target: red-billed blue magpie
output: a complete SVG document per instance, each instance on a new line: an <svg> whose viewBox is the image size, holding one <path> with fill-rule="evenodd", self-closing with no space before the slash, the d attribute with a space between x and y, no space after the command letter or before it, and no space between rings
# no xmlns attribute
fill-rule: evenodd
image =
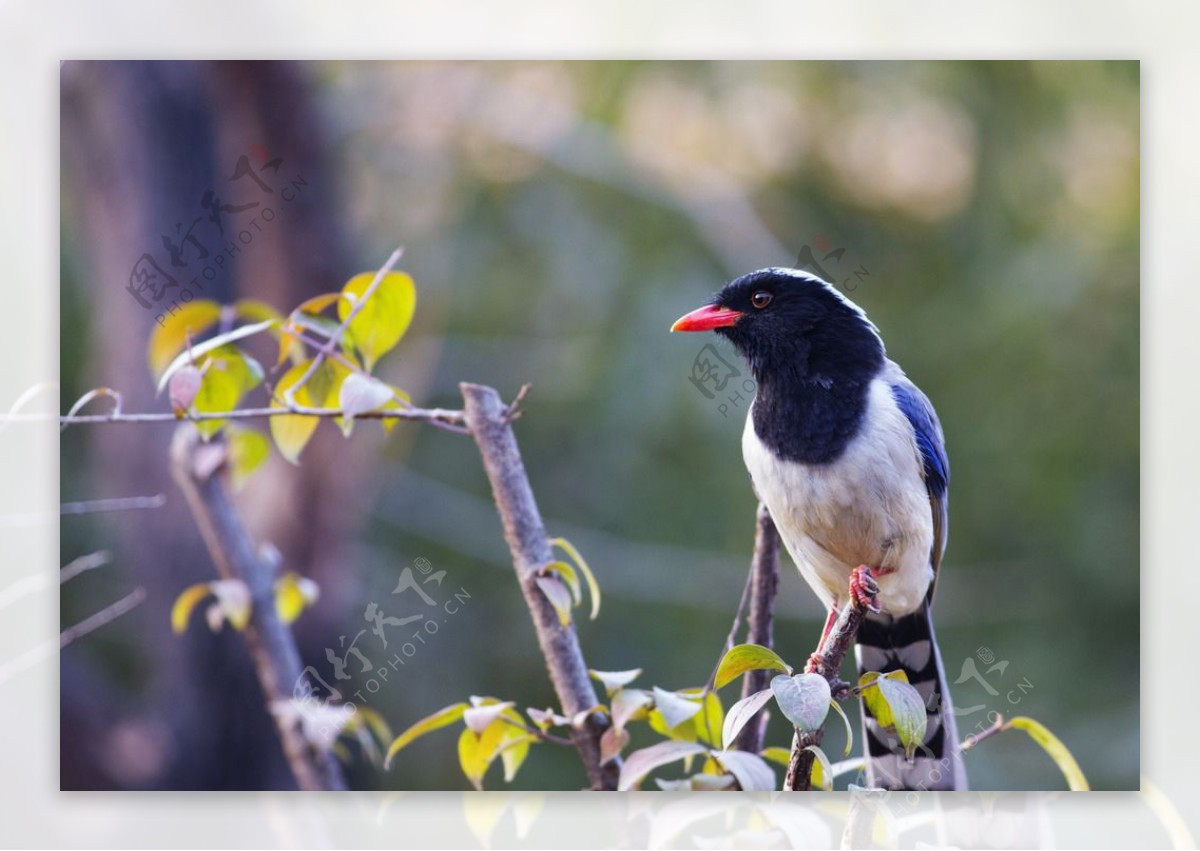
<svg viewBox="0 0 1200 851"><path fill-rule="evenodd" d="M671 331L713 331L729 340L745 359L758 385L743 434L743 455L756 492L769 509L785 545L809 585L830 611L823 640L855 587L852 577L868 571L878 584L878 612L869 613L858 632L856 655L860 672L903 670L927 703L928 723L925 741L910 764L901 747L865 713L868 785L896 789L966 789L966 780L945 676L929 613L935 581L946 543L949 467L941 425L928 398L887 355L879 333L862 309L820 278L794 269L769 268L740 277L723 288L711 303L678 319Z"/></svg>

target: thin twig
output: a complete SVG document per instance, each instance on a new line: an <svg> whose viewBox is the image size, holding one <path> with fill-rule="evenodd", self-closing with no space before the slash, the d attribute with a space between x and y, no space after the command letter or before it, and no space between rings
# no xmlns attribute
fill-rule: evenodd
<svg viewBox="0 0 1200 851"><path fill-rule="evenodd" d="M276 611L274 586L276 563L262 555L248 533L217 473L228 461L228 447L222 443L202 443L198 431L190 425L179 427L171 444L172 474L185 496L205 544L222 578L243 581L249 590L251 599L251 619L242 633L253 661L267 707L291 701L303 676L299 653L293 636ZM283 713L272 713L284 755L301 790L344 790L345 782L332 752L309 741L299 718Z"/></svg>
<svg viewBox="0 0 1200 851"><path fill-rule="evenodd" d="M112 553L103 550L81 556L71 561L60 570L59 579L60 585L87 571L109 564L112 560Z"/></svg>
<svg viewBox="0 0 1200 851"><path fill-rule="evenodd" d="M850 689L838 676L844 658L855 638L867 611L854 602L851 595L839 615L820 650L819 671L829 682L834 697L840 700L850 694ZM820 745L824 730L824 726L813 732L803 732L796 730L793 739L792 751L784 783L784 791L806 791L810 789L812 769L816 754L806 748Z"/></svg>
<svg viewBox="0 0 1200 851"><path fill-rule="evenodd" d="M80 515L111 512L139 510L149 510L161 508L166 504L166 498L164 494L158 494L151 496L146 496L105 499L64 503L60 505L60 515Z"/></svg>
<svg viewBox="0 0 1200 851"><path fill-rule="evenodd" d="M155 412L62 416L57 418L60 423L67 425L80 425L114 423L176 423L182 421L198 422L208 420L226 419L243 420L285 416L312 416L322 418L334 418L346 416L341 408L313 408L301 407L296 409L280 408L249 408L218 412L200 412L179 416L171 412ZM355 414L354 419L403 420L425 422L435 425L446 425L454 427L457 433L466 433L464 413L458 410L412 408L371 411ZM54 415L17 415L12 421L46 421L55 419Z"/></svg>
<svg viewBox="0 0 1200 851"><path fill-rule="evenodd" d="M90 616L81 622L65 630L60 634L59 645L60 649L65 648L73 642L115 620L142 603L146 597L146 590L139 586L131 593L98 612Z"/></svg>
<svg viewBox="0 0 1200 851"><path fill-rule="evenodd" d="M575 743L569 739L551 734L532 726L514 720L500 715L500 720L509 725L525 731L536 737L542 741L568 747L574 747Z"/></svg>
<svg viewBox="0 0 1200 851"><path fill-rule="evenodd" d="M998 713L996 719L992 725L976 734L967 737L960 745L960 751L965 751L972 748L981 742L1002 731L1008 729L1008 725L1003 716Z"/></svg>
<svg viewBox="0 0 1200 851"><path fill-rule="evenodd" d="M747 574L742 593L729 631L723 643L722 650L703 690L702 694L706 695L713 690L717 674L720 668L720 664L724 657L735 644L737 634L740 629L750 597L754 578L753 565Z"/></svg>
<svg viewBox="0 0 1200 851"><path fill-rule="evenodd" d="M525 470L508 411L497 392L489 387L466 383L460 384L467 424L479 450L512 557L513 565L554 687L564 715L572 718L582 712L587 713L584 723L570 733L594 789L615 790L621 765L619 757L602 764L600 738L611 723L604 713L591 711L599 703L573 624L562 624L556 611L535 581L541 568L554 560L548 537Z"/></svg>
<svg viewBox="0 0 1200 851"><path fill-rule="evenodd" d="M780 537L767 507L760 503L756 516L755 548L750 573L752 584L748 619L747 642L773 648L773 628L774 604L778 590ZM743 729L737 740L736 747L751 754L762 751L769 711L764 707ZM772 672L765 670L752 670L744 677L742 695L745 698L769 687Z"/></svg>

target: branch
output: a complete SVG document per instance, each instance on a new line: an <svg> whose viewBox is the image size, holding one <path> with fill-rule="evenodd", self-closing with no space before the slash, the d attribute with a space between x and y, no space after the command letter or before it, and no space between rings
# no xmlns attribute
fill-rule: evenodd
<svg viewBox="0 0 1200 851"><path fill-rule="evenodd" d="M276 416L313 416L323 418L333 418L346 416L340 408L248 408L219 412L200 412L179 416L172 412L160 412L82 415L57 417L62 425L116 423L157 423L189 421L266 418ZM465 420L463 412L454 410L413 408L408 409L372 411L355 414L354 419L393 419L441 423L462 427ZM2 418L12 422L50 420L53 416L33 414Z"/></svg>
<svg viewBox="0 0 1200 851"><path fill-rule="evenodd" d="M493 388L464 382L459 386L464 398L466 423L478 446L511 554L514 566L552 682L564 714L570 718L599 704L573 625L562 626L554 608L536 584L538 570L554 560L547 535L523 464L511 422L511 413ZM600 763L600 737L610 724L606 716L591 712L579 729L572 729L571 736L594 789L616 790L621 760Z"/></svg>
<svg viewBox="0 0 1200 851"><path fill-rule="evenodd" d="M66 647L75 641L118 618L142 603L146 597L146 590L139 586L131 593L98 612L90 616L81 622L61 632L59 643L60 650Z"/></svg>
<svg viewBox="0 0 1200 851"><path fill-rule="evenodd" d="M760 502L757 512L755 546L750 571L751 590L747 642L773 648L773 626L774 604L778 589L780 536L766 506ZM762 750L769 714L765 708L743 728L736 742L737 749L756 754ZM753 670L744 677L742 695L745 698L769 687L772 672L765 670Z"/></svg>
<svg viewBox="0 0 1200 851"><path fill-rule="evenodd" d="M856 603L853 594L842 609L822 648L810 663L819 662L816 668L828 681L835 699L842 699L850 693L849 685L838 678L842 662L854 640L867 611ZM815 756L807 747L820 745L824 730L824 726L819 730L810 733L794 732L792 752L784 783L784 791L806 791L810 789L812 768ZM864 579L869 581L869 574L864 574Z"/></svg>
<svg viewBox="0 0 1200 851"><path fill-rule="evenodd" d="M252 604L250 621L243 634L254 663L267 707L292 700L294 685L302 676L300 657L292 634L277 616L274 595L274 565L260 556L235 509L217 473L228 461L228 449L223 443L202 443L198 431L188 425L177 430L171 446L172 474L186 498L208 550L222 578L242 580L250 590ZM299 717L285 717L287 713L272 713L286 758L299 787L304 790L343 790L346 784L331 751L314 747L304 736Z"/></svg>

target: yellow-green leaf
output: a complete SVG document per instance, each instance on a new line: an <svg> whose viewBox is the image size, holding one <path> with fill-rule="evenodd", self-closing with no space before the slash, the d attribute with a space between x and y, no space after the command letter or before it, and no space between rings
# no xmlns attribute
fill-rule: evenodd
<svg viewBox="0 0 1200 851"><path fill-rule="evenodd" d="M272 435L282 455L293 464L298 463L299 455L311 437L319 422L319 417L289 414L270 417L270 426ZM271 409L283 409L287 407L283 400L286 392L299 381L308 370L309 360L294 366L280 378L275 387L275 392L270 404ZM315 407L308 383L298 389L294 396L296 402L304 406Z"/></svg>
<svg viewBox="0 0 1200 851"><path fill-rule="evenodd" d="M714 690L704 694L703 689L697 688L688 688L679 690L679 694L700 699L702 695L702 710L694 716L693 722L699 740L710 744L719 750L722 746L724 719L724 708L719 696Z"/></svg>
<svg viewBox="0 0 1200 851"><path fill-rule="evenodd" d="M831 704L831 690L828 682L824 677L814 673L802 673L794 675L778 675L772 678L771 685L778 706L783 715L800 731L813 732L820 729L824 722Z"/></svg>
<svg viewBox="0 0 1200 851"><path fill-rule="evenodd" d="M610 696L618 690L630 684L643 672L641 668L622 671L601 671L589 668L589 675L603 684L607 692Z"/></svg>
<svg viewBox="0 0 1200 851"><path fill-rule="evenodd" d="M262 301L255 299L241 299L233 303L233 309L237 316L251 322L261 322L265 321L280 322L284 317L272 306Z"/></svg>
<svg viewBox="0 0 1200 851"><path fill-rule="evenodd" d="M408 393L392 385L391 389L397 398L394 397L382 406L381 410L386 411L395 410L399 410L406 406L411 406L411 398ZM385 417L380 420L384 433L389 435L399 420L394 417Z"/></svg>
<svg viewBox="0 0 1200 851"><path fill-rule="evenodd" d="M699 700L690 699L674 692L669 692L658 687L653 687L653 695L656 709L662 716L667 728L674 728L691 719L699 713L703 707Z"/></svg>
<svg viewBox="0 0 1200 851"><path fill-rule="evenodd" d="M220 317L221 307L216 301L198 300L183 305L174 313L166 315L162 323L157 324L150 337L148 348L148 359L151 371L157 378L187 344L189 337L194 340L217 322Z"/></svg>
<svg viewBox="0 0 1200 851"><path fill-rule="evenodd" d="M239 579L222 579L210 583L209 587L216 599L223 618L227 621L238 631L244 630L249 623L252 610L252 602L249 588L245 582Z"/></svg>
<svg viewBox="0 0 1200 851"><path fill-rule="evenodd" d="M476 789L482 791L484 774L498 753L507 731L512 728L502 720L496 720L479 734L465 727L458 741L458 753L460 765L465 775Z"/></svg>
<svg viewBox="0 0 1200 851"><path fill-rule="evenodd" d="M818 746L813 745L804 748L813 753L815 757L812 767L811 777L811 785L829 791L833 790L833 769L825 752Z"/></svg>
<svg viewBox="0 0 1200 851"><path fill-rule="evenodd" d="M754 644L743 644L732 647L725 655L719 664L715 680L715 688L720 689L748 671L761 669L782 671L790 674L792 669L770 648Z"/></svg>
<svg viewBox="0 0 1200 851"><path fill-rule="evenodd" d="M304 610L316 602L319 597L319 587L312 579L300 576L294 572L288 571L274 583L276 611L279 618L286 624L294 622Z"/></svg>
<svg viewBox="0 0 1200 851"><path fill-rule="evenodd" d="M258 431L247 429L235 429L228 436L230 465L232 484L235 490L240 490L249 478L269 457L269 442L265 436Z"/></svg>
<svg viewBox="0 0 1200 851"><path fill-rule="evenodd" d="M446 707L415 723L398 736L390 745L385 758L384 765L387 769L396 753L421 736L459 721L469 707L469 703L461 702Z"/></svg>
<svg viewBox="0 0 1200 851"><path fill-rule="evenodd" d="M200 387L194 398L192 406L197 413L212 414L233 411L244 395L260 383L263 376L262 367L253 359L231 345L224 345L211 352L201 368L202 378ZM203 437L207 440L217 433L228 420L224 418L199 420L196 424ZM186 368L178 372L172 379L185 372Z"/></svg>
<svg viewBox="0 0 1200 851"><path fill-rule="evenodd" d="M850 722L846 714L837 701L831 700L830 706L835 710L842 720L846 731L846 742L844 751L842 757L844 759L849 756L852 748L853 740L853 734Z"/></svg>
<svg viewBox="0 0 1200 851"><path fill-rule="evenodd" d="M415 311L416 289L412 278L404 272L391 272L386 274L370 297L358 310L348 328L347 341L362 356L366 370L371 371L378 360L398 343L408 328ZM352 277L341 290L346 298L340 299L337 306L339 318L343 323L374 281L377 273L367 272Z"/></svg>
<svg viewBox="0 0 1200 851"><path fill-rule="evenodd" d="M271 320L251 325L242 326L188 348L170 362L158 378L156 393L160 394L167 387L172 376L178 371L186 366L203 364L206 356L235 342L269 329L275 324Z"/></svg>
<svg viewBox="0 0 1200 851"><path fill-rule="evenodd" d="M560 537L550 540L551 545L562 549L572 560L583 575L589 590L592 602L592 608L589 618L594 621L599 614L601 603L601 596L600 587L595 577L587 563L577 549L565 538Z"/></svg>
<svg viewBox="0 0 1200 851"><path fill-rule="evenodd" d="M349 436L355 416L380 409L393 397L392 389L386 384L373 377L350 372L341 383L339 393L339 407L345 412L343 431Z"/></svg>
<svg viewBox="0 0 1200 851"><path fill-rule="evenodd" d="M1007 725L1024 731L1049 754L1065 777L1071 791L1089 791L1090 787L1079 765L1065 745L1042 724L1028 717L1021 716L1010 719Z"/></svg>
<svg viewBox="0 0 1200 851"><path fill-rule="evenodd" d="M865 705L870 713L884 729L895 731L908 757L912 756L918 744L923 742L927 726L927 712L920 694L908 682L906 674L900 669L884 675L874 672L867 672L860 677L859 688Z"/></svg>
<svg viewBox="0 0 1200 851"><path fill-rule="evenodd" d="M538 576L535 581L538 586L556 611L561 625L565 627L571 623L571 613L572 601L570 592L564 583L556 577L550 576Z"/></svg>
<svg viewBox="0 0 1200 851"><path fill-rule="evenodd" d="M653 697L649 692L639 689L629 689L621 688L612 696L611 705L612 727L622 731L628 722L645 717L646 713L646 707L653 702Z"/></svg>
<svg viewBox="0 0 1200 851"><path fill-rule="evenodd" d="M186 630L191 614L197 604L211 594L209 583L205 582L195 584L187 588L176 598L171 611L171 622L173 631L179 635Z"/></svg>
<svg viewBox="0 0 1200 851"><path fill-rule="evenodd" d="M545 566L541 571L543 575L556 574L562 578L570 590L575 605L579 605L582 599L582 590L577 573L571 565L561 561L556 561Z"/></svg>
<svg viewBox="0 0 1200 851"><path fill-rule="evenodd" d="M760 752L761 756L770 761L775 762L786 767L790 764L790 751L786 748L778 746L774 746L766 748Z"/></svg>

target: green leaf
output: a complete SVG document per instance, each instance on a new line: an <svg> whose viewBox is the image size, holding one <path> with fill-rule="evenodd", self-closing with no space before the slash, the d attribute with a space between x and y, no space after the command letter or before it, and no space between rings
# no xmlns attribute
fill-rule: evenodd
<svg viewBox="0 0 1200 851"><path fill-rule="evenodd" d="M1049 754L1063 774L1071 791L1089 791L1090 787L1080 767L1066 746L1042 724L1028 717L1018 716L1008 721L1007 726L1023 730Z"/></svg>
<svg viewBox="0 0 1200 851"><path fill-rule="evenodd" d="M385 757L384 767L389 769L391 761L396 753L421 736L459 721L463 716L468 707L468 703L460 702L446 707L417 722L402 733L392 742Z"/></svg>
<svg viewBox="0 0 1200 851"><path fill-rule="evenodd" d="M843 759L849 756L852 748L853 740L853 731L849 720L846 714L837 701L833 700L830 705L842 719L846 734L846 742L844 751L842 755Z"/></svg>
<svg viewBox="0 0 1200 851"><path fill-rule="evenodd" d="M746 698L740 700L731 706L725 718L722 733L722 741L731 747L738 735L745 726L773 696L774 692L768 688L755 693Z"/></svg>
<svg viewBox="0 0 1200 851"><path fill-rule="evenodd" d="M482 792L484 776L488 768L497 755L505 737L506 731L512 728L501 720L496 720L478 734L465 726L458 741L458 753L460 765L465 775L476 789Z"/></svg>
<svg viewBox="0 0 1200 851"><path fill-rule="evenodd" d="M702 706L699 701L688 699L676 693L667 691L654 686L653 693L655 707L662 716L667 727L674 728L691 719L701 711Z"/></svg>
<svg viewBox="0 0 1200 851"><path fill-rule="evenodd" d="M572 601L570 592L562 581L552 576L536 577L536 583L558 614L560 623L564 628L571 624L571 613Z"/></svg>
<svg viewBox="0 0 1200 851"><path fill-rule="evenodd" d="M828 681L821 675L810 673L803 673L793 676L782 675L774 677L771 682L771 687L781 711L795 727L805 732L813 732L821 728L827 715L831 701L831 693Z"/></svg>
<svg viewBox="0 0 1200 851"><path fill-rule="evenodd" d="M805 750L811 751L815 757L813 763L810 781L812 785L831 792L833 788L833 769L827 756L821 748L815 745L806 746Z"/></svg>
<svg viewBox="0 0 1200 851"><path fill-rule="evenodd" d="M772 649L754 644L742 644L731 648L722 659L718 668L714 687L720 689L748 671L761 669L774 670L791 673L792 669Z"/></svg>
<svg viewBox="0 0 1200 851"><path fill-rule="evenodd" d="M228 434L229 456L232 484L235 491L240 490L253 473L266 461L269 455L269 440L260 432L248 429L240 429L233 430L231 426Z"/></svg>
<svg viewBox="0 0 1200 851"><path fill-rule="evenodd" d="M618 791L628 791L638 785L645 775L656 768L701 753L705 753L707 749L703 746L695 743L679 741L668 741L631 753L623 764L618 783Z"/></svg>
<svg viewBox="0 0 1200 851"><path fill-rule="evenodd" d="M386 274L370 298L364 303L350 323L347 333L347 342L361 354L367 371L371 371L378 360L398 343L408 328L415 311L416 289L412 278L404 272L391 272ZM339 300L337 307L339 319L344 322L358 302L374 281L376 274L367 272L352 277L341 290L345 298Z"/></svg>
<svg viewBox="0 0 1200 851"><path fill-rule="evenodd" d="M860 677L859 684L860 693L868 710L884 729L895 732L905 750L906 757L911 759L917 746L923 742L927 725L926 707L919 693L910 685L904 672L899 670L881 676L878 672L867 672Z"/></svg>
<svg viewBox="0 0 1200 851"><path fill-rule="evenodd" d="M768 792L776 790L776 780L774 772L761 757L756 754L733 750L714 753L713 758L719 762L723 768L735 777L742 791L751 792Z"/></svg>
<svg viewBox="0 0 1200 851"><path fill-rule="evenodd" d="M215 301L197 300L183 305L173 313L166 315L161 323L156 325L149 339L147 356L152 374L157 377L185 347L189 338L195 340L219 320L222 307Z"/></svg>
<svg viewBox="0 0 1200 851"><path fill-rule="evenodd" d="M615 672L600 671L589 668L589 675L603 684L607 692L610 696L618 690L626 686L633 681L643 672L641 668Z"/></svg>
<svg viewBox="0 0 1200 851"><path fill-rule="evenodd" d="M588 588L592 603L592 607L589 619L595 620L599 614L601 603L601 593L599 584L587 563L577 549L565 538L560 537L550 540L551 545L560 548L571 558L575 565L583 575Z"/></svg>

